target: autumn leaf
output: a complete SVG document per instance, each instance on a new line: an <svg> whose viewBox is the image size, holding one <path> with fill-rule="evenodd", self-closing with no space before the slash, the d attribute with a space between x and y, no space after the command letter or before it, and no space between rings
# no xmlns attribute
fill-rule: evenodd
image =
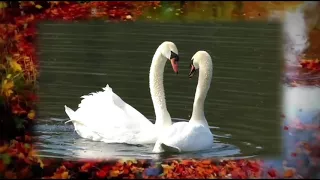
<svg viewBox="0 0 320 180"><path fill-rule="evenodd" d="M0 147L0 154L2 154L8 149L9 145L8 144L4 144L4 145Z"/></svg>
<svg viewBox="0 0 320 180"><path fill-rule="evenodd" d="M21 152L20 152L17 157L20 159L24 159L25 157L25 155Z"/></svg>
<svg viewBox="0 0 320 180"><path fill-rule="evenodd" d="M35 112L36 111L32 110L27 114L29 115L27 115L29 119L34 120L35 116Z"/></svg>
<svg viewBox="0 0 320 180"><path fill-rule="evenodd" d="M88 170L94 165L91 163L85 163L85 164L81 166L80 171L83 172L88 172Z"/></svg>
<svg viewBox="0 0 320 180"><path fill-rule="evenodd" d="M21 68L20 64L19 64L14 60L12 60L9 62L10 66L14 72L22 72L22 68Z"/></svg>
<svg viewBox="0 0 320 180"><path fill-rule="evenodd" d="M118 170L111 170L109 173L110 177L118 177L120 173L120 171Z"/></svg>
<svg viewBox="0 0 320 180"><path fill-rule="evenodd" d="M74 167L74 164L68 161L64 162L63 164L66 168L70 169Z"/></svg>
<svg viewBox="0 0 320 180"><path fill-rule="evenodd" d="M267 171L268 174L271 178L275 178L277 175L276 170L272 168L271 168Z"/></svg>
<svg viewBox="0 0 320 180"><path fill-rule="evenodd" d="M5 2L0 2L0 9L6 8L7 7L7 3Z"/></svg>
<svg viewBox="0 0 320 180"><path fill-rule="evenodd" d="M175 168L174 167L164 164L162 165L161 165L164 171L164 174L169 174L171 172L173 172L171 171Z"/></svg>
<svg viewBox="0 0 320 180"><path fill-rule="evenodd" d="M44 168L44 164L41 159L38 159L37 163L39 163L41 168L43 169Z"/></svg>
<svg viewBox="0 0 320 180"><path fill-rule="evenodd" d="M180 164L189 166L190 165L194 163L194 161L190 160L182 160Z"/></svg>
<svg viewBox="0 0 320 180"><path fill-rule="evenodd" d="M13 81L9 80L8 82L8 80L4 80L2 86L2 91L6 97L10 97L13 93L12 87L13 88L14 86Z"/></svg>
<svg viewBox="0 0 320 180"><path fill-rule="evenodd" d="M61 175L61 178L64 179L68 179L69 177L69 172L65 171L67 172L63 172Z"/></svg>
<svg viewBox="0 0 320 180"><path fill-rule="evenodd" d="M42 6L38 4L35 6L37 9L41 9L42 7Z"/></svg>
<svg viewBox="0 0 320 180"><path fill-rule="evenodd" d="M56 179L68 179L70 177L69 174L69 173L65 166L64 167L63 165L59 167L51 178Z"/></svg>
<svg viewBox="0 0 320 180"><path fill-rule="evenodd" d="M101 178L101 179L106 177L107 176L107 172L103 170L100 170L96 172L96 176L99 178Z"/></svg>
<svg viewBox="0 0 320 180"><path fill-rule="evenodd" d="M17 104L13 106L12 109L13 114L26 114L27 112L22 108L21 107L19 104Z"/></svg>
<svg viewBox="0 0 320 180"><path fill-rule="evenodd" d="M284 178L292 178L294 175L294 170L290 168L290 169L285 170L284 174Z"/></svg>

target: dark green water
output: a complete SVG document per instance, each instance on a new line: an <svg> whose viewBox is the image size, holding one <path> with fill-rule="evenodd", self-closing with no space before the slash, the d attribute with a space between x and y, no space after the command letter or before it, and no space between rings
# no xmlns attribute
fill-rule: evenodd
<svg viewBox="0 0 320 180"><path fill-rule="evenodd" d="M80 96L99 90L109 84L122 99L144 114L147 118L154 119L154 112L149 90L148 75L152 57L157 47L164 41L172 41L177 45L180 57L180 68L179 75L174 74L169 63L165 66L164 83L168 109L172 117L181 120L188 120L191 114L194 95L198 77L188 80L189 65L192 55L199 50L207 50L213 58L214 70L214 77L205 104L206 117L215 137L216 144L212 151L181 155L180 156L210 157L239 156L271 156L280 155L282 139L280 131L281 127L280 111L281 95L279 86L282 61L282 54L280 24L252 23L179 24L121 23L116 24L92 22L93 23L69 24L43 23L39 25L38 53L41 67L39 92L40 100L38 107L39 111L39 121L35 128L39 140L37 144L43 156L68 157L88 157L105 156L137 157L154 158L151 152L153 145L147 146L131 146L120 144L106 144L99 142L93 142L79 138L73 129L73 125L65 125L62 121L67 119L64 109L64 104L75 110L80 100Z"/></svg>

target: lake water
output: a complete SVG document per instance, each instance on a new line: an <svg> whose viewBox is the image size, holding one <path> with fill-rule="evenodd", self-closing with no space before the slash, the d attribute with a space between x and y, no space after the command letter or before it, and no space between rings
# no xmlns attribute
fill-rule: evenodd
<svg viewBox="0 0 320 180"><path fill-rule="evenodd" d="M238 141L236 137L234 137L230 134L224 132L216 127L211 127L211 129L214 134L214 141L215 143L212 149L200 152L178 154L158 154L152 153L153 144L147 145L110 144L83 139L77 135L72 124L65 124L63 119L53 119L42 120L40 124L36 125L34 131L37 135L37 142L34 144L38 147L41 156L50 157L77 158L87 158L91 159L96 158L113 158L117 157L122 158L141 158L146 159L169 158L177 158L175 157L184 158L191 157L198 158L221 157L242 157L240 158L258 156L263 148L261 145L250 142L244 142ZM183 121L187 121L180 119L174 119L174 122Z"/></svg>
<svg viewBox="0 0 320 180"><path fill-rule="evenodd" d="M101 142L96 142L80 138L76 133L72 124L67 124L63 123L68 119L51 118L47 119L42 119L35 127L34 131L37 135L38 140L35 144L40 151L41 156L47 157L80 158L94 159L95 158L135 158L152 159L175 158L185 158L192 157L197 158L220 157L238 157L242 158L251 157L258 157L263 153L263 149L268 147L263 146L263 143L254 143L254 137L252 141L242 141L235 135L238 133L246 133L244 129L231 129L232 133L228 133L228 129L221 128L213 126L216 121L209 121L214 138L215 143L212 149L200 152L178 154L156 154L152 153L153 145L138 145L116 144L108 144ZM289 124L298 119L305 124L311 124L320 123L320 103L316 97L320 97L320 88L316 87L290 87L284 84L283 88L284 92L283 99L284 104L283 111L285 115L285 124ZM310 131L290 131L289 133L285 131L284 140L284 155L290 160L294 159L290 154L295 151L297 141L303 141L308 142L313 135ZM186 121L188 120L175 118L173 122Z"/></svg>
<svg viewBox="0 0 320 180"><path fill-rule="evenodd" d="M38 117L34 132L38 138L37 144L42 156L49 156L69 158L122 157L155 158L160 156L150 153L154 146L132 146L121 144L106 144L82 139L75 133L72 124L63 124L67 117L64 111L64 104L75 110L80 101L80 96L99 90L109 84L118 95L126 102L141 112L149 119L154 119L154 111L149 91L148 78L149 69L154 52L161 42L169 40L175 43L179 50L180 60L179 64L180 68L178 75L174 74L168 62L164 71L164 83L168 109L175 121L184 120L189 120L191 114L194 95L198 76L188 80L189 65L191 58L197 50L207 50L213 57L214 70L212 83L205 104L206 117L214 135L215 145L210 151L176 155L166 155L167 158L174 157L227 157L273 156L281 153L282 136L280 132L282 123L280 116L281 112L280 99L281 92L279 87L282 59L282 51L280 41L281 33L279 25L267 23L225 23L203 24L167 23L147 24L131 23L127 24L119 23L110 25L101 23L83 24L61 24L47 22L39 26L38 54L40 59L40 67Z"/></svg>

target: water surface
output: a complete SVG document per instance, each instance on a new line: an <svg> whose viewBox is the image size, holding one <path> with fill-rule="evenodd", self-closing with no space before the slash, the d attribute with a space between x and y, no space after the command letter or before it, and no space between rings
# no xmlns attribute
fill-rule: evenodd
<svg viewBox="0 0 320 180"><path fill-rule="evenodd" d="M114 24L104 23L53 23L47 22L39 25L38 53L41 67L40 76L39 95L40 101L38 105L39 119L35 130L39 140L37 144L44 156L71 157L116 156L132 156L152 158L156 155L151 153L152 146L132 146L120 144L107 144L80 139L74 131L72 125L62 123L67 117L64 111L64 104L75 110L80 101L80 96L99 90L109 84L115 93L119 95L123 100L137 109L149 119L154 119L154 111L149 90L148 75L152 57L157 47L164 41L172 41L177 45L180 57L180 70L178 75L174 74L168 61L164 71L164 84L168 109L172 118L186 121L190 119L197 80L197 75L192 79L188 78L190 59L197 50L207 50L213 58L213 79L205 104L206 117L214 135L215 145L210 151L179 155L180 156L214 157L237 156L235 157L280 155L282 139L280 131L282 123L280 119L280 69L282 62L281 33L279 24L261 23L224 23L202 24L170 23L133 23L118 23Z"/></svg>

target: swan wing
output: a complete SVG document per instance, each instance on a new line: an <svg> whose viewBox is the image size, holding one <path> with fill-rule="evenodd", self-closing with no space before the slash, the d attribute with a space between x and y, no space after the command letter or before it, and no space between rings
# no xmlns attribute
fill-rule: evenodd
<svg viewBox="0 0 320 180"><path fill-rule="evenodd" d="M130 143L155 141L152 136L146 136L145 133L152 129L153 125L149 120L138 111L123 101L119 96L112 92L112 90L108 85L103 91L97 92L81 97L83 98L76 112L65 106L65 110L70 119L74 124L76 132L82 137L87 139L96 140L113 143Z"/></svg>
<svg viewBox="0 0 320 180"><path fill-rule="evenodd" d="M79 108L84 108L88 109L97 108L107 113L109 117L110 117L113 113L115 117L117 117L119 112L115 113L110 111L114 106L114 108L116 107L122 110L122 112L125 116L123 120L127 120L129 124L136 123L136 124L149 126L153 124L147 119L147 118L134 108L122 100L117 94L113 92L111 87L108 85L104 88L103 89L104 91L93 93L90 94L82 97L83 98L80 104L79 103ZM108 107L109 109L106 108Z"/></svg>

